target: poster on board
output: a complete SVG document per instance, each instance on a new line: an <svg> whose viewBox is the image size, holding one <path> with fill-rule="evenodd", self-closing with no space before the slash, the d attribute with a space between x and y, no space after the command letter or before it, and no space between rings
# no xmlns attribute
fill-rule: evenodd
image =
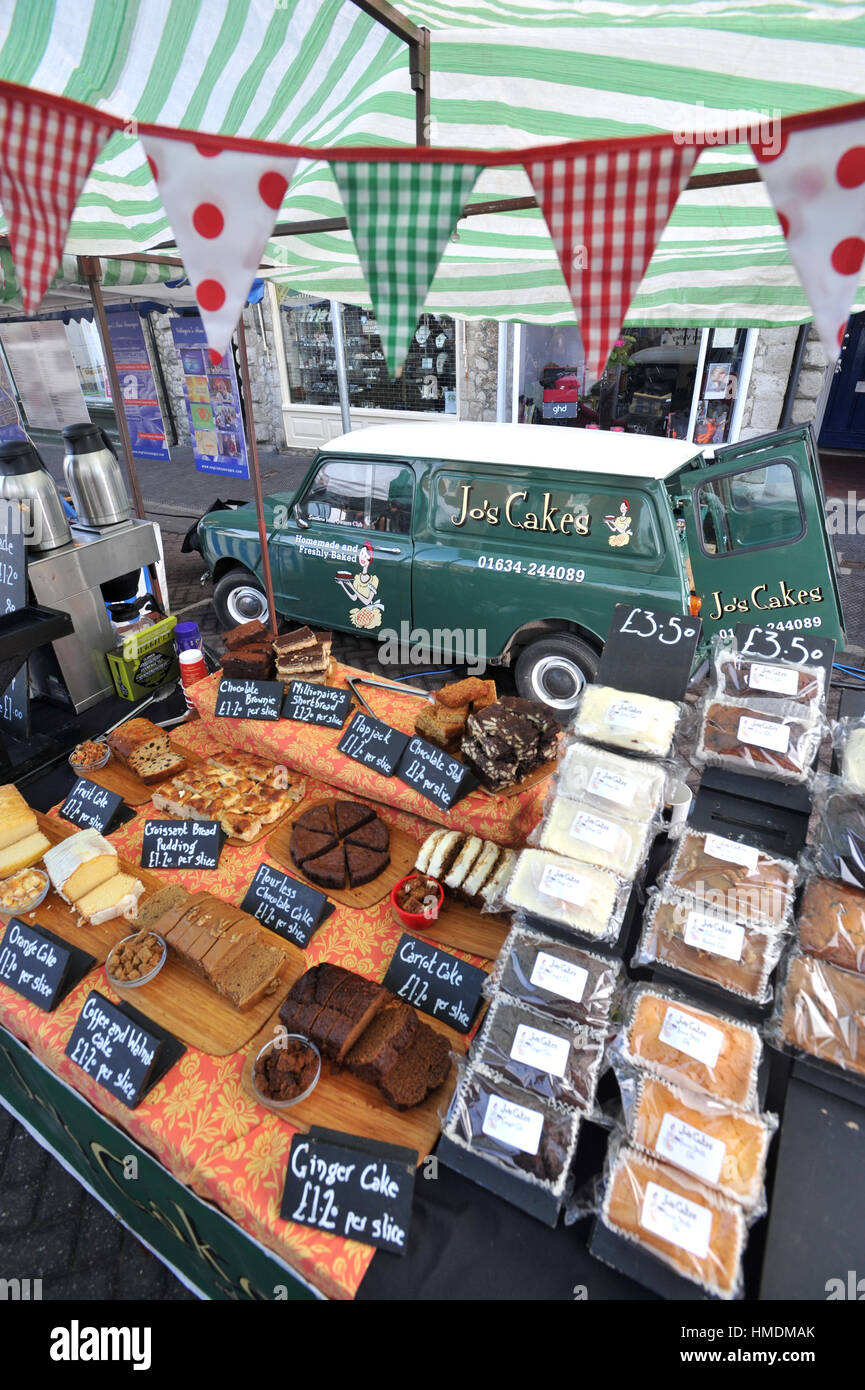
<svg viewBox="0 0 865 1390"><path fill-rule="evenodd" d="M121 391L123 408L129 430L133 456L138 459L169 460L170 456L165 434L165 427L140 316L134 308L120 312L108 314L108 328L114 354Z"/></svg>
<svg viewBox="0 0 865 1390"><path fill-rule="evenodd" d="M201 319L197 315L172 318L171 328L183 371L184 393L197 471L247 479L249 472L237 381L233 360L228 352L216 365L212 361Z"/></svg>

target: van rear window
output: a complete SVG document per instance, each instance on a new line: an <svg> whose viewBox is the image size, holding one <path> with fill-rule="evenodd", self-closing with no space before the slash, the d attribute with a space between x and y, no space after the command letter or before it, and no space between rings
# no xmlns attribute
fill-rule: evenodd
<svg viewBox="0 0 865 1390"><path fill-rule="evenodd" d="M549 488L517 475L512 482L472 475L468 467L464 473L437 473L434 486L433 527L440 535L478 538L489 544L505 546L514 542L540 540L572 555L584 552L589 556L605 553L613 557L620 551L639 559L656 559L660 553L658 531L651 499L635 489L621 490L597 489L590 483L579 491L570 487Z"/></svg>
<svg viewBox="0 0 865 1390"><path fill-rule="evenodd" d="M788 543L801 537L805 530L805 519L794 468L784 460L723 476L703 484L697 491L697 512L703 549L708 555L725 555L754 548Z"/></svg>

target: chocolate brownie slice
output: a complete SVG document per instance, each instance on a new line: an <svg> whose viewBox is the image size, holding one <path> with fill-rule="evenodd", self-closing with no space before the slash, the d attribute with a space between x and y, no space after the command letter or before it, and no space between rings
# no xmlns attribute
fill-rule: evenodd
<svg viewBox="0 0 865 1390"><path fill-rule="evenodd" d="M337 801L335 805L335 813L337 834L341 838L346 836L351 832L377 818L375 812L365 804L354 801Z"/></svg>
<svg viewBox="0 0 865 1390"><path fill-rule="evenodd" d="M372 821L344 836L346 845L356 845L375 850L388 850L390 841L389 828L376 816Z"/></svg>
<svg viewBox="0 0 865 1390"><path fill-rule="evenodd" d="M311 830L299 825L295 825L292 830L289 847L290 853L293 860L301 868L306 860L314 858L337 846L336 837L331 833Z"/></svg>
<svg viewBox="0 0 865 1390"><path fill-rule="evenodd" d="M320 804L312 807L299 816L292 824L310 830L333 834L333 825L329 807L325 804Z"/></svg>
<svg viewBox="0 0 865 1390"><path fill-rule="evenodd" d="M390 863L389 851L372 849L346 842L345 849L350 884L353 889L374 880Z"/></svg>
<svg viewBox="0 0 865 1390"><path fill-rule="evenodd" d="M346 885L346 855L342 846L338 845L325 853L305 862L303 866L303 873L313 882L326 889L342 890Z"/></svg>

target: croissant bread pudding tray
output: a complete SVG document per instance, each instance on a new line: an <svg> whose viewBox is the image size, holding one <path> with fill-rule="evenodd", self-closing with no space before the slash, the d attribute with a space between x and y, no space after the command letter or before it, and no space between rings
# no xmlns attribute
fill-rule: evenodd
<svg viewBox="0 0 865 1390"><path fill-rule="evenodd" d="M303 953L262 926L268 944L282 950L286 962L280 973L276 991L245 1012L239 1011L170 952L164 966L152 981L133 991L118 989L117 993L154 1021L172 1031L182 1042L215 1056L228 1055L242 1048L281 1002L293 982L304 971ZM89 952L101 966L116 943L135 930L122 915L95 927L81 921L73 908L52 889L37 909L22 918L25 922L43 925L64 940ZM166 886L163 878L120 856L118 860L120 871L141 880L146 896ZM54 845L76 833L76 827L36 812L40 830Z"/></svg>
<svg viewBox="0 0 865 1390"><path fill-rule="evenodd" d="M306 1100L284 1109L269 1104L254 1088L252 1074L258 1052L274 1037L281 1027L277 1009L249 1046L242 1073L242 1084L246 1095L304 1133L312 1126L319 1126L417 1150L420 1164L439 1139L441 1128L440 1114L453 1092L456 1076L453 1062L445 1082L416 1107L400 1111L390 1106L376 1086L353 1075L344 1069L338 1071L327 1061L323 1061L319 1082ZM444 1035L455 1052L465 1052L467 1039L428 1014L418 1014L422 1022Z"/></svg>
<svg viewBox="0 0 865 1390"><path fill-rule="evenodd" d="M229 833L226 844L241 847L261 842L292 815L305 790L305 780L296 773L286 770L281 780L288 784L278 792L260 780L258 774L264 764L277 767L270 759L256 758L241 751L217 748L212 755L225 764L216 765L178 745L173 746L187 761L187 768L177 775L147 789L149 798L154 798L154 818L183 819L183 791L174 806L166 807L158 803L171 798L175 781L182 783L185 775L209 774L212 778L212 786L196 799L203 804L212 795L218 798L222 792L229 798L235 793L237 798L226 803L225 811L258 820L255 810L255 798L260 795L275 801L279 813L269 821L261 820L260 827L248 839ZM199 813L206 819L219 819L218 809L209 814L204 807ZM244 767L257 769L255 775L244 776ZM274 808L265 805L264 810L271 815Z"/></svg>

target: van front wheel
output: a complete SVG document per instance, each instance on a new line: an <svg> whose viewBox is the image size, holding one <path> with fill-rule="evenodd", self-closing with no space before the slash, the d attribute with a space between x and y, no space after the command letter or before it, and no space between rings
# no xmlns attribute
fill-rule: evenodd
<svg viewBox="0 0 865 1390"><path fill-rule="evenodd" d="M238 566L225 573L214 585L212 603L222 630L230 629L255 619L265 623L269 620L267 598L263 588L256 576L243 567Z"/></svg>
<svg viewBox="0 0 865 1390"><path fill-rule="evenodd" d="M598 672L599 656L588 643L567 632L533 641L521 652L515 667L515 681L519 695L525 698L542 702L559 715L567 715L575 708L585 684L593 680Z"/></svg>

